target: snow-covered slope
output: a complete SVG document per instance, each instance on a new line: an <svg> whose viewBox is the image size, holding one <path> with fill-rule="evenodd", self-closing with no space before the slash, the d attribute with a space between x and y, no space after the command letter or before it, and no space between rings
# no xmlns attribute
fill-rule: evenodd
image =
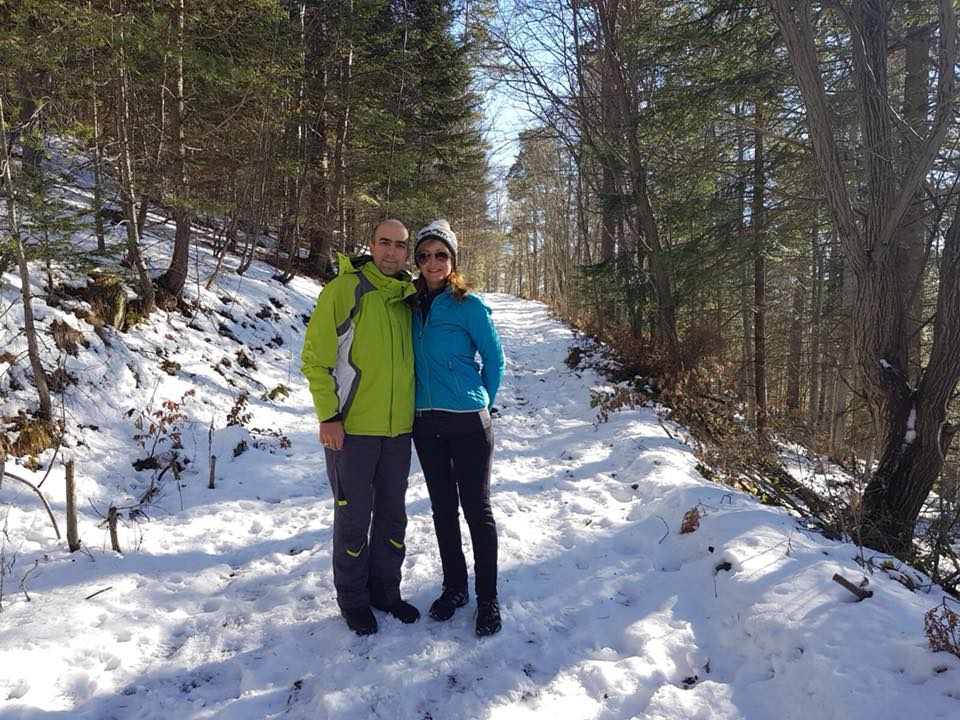
<svg viewBox="0 0 960 720"><path fill-rule="evenodd" d="M286 289L270 280L270 269L257 263L243 280L231 275L204 303L218 312L192 319L160 313L109 347L80 322L91 347L66 362L81 383L68 390L67 414L84 429L63 452L77 458L82 511L81 536L89 552L71 554L55 539L40 505L21 485L7 481L0 490L6 572L0 617L0 718L288 718L362 720L708 718L960 718L960 659L927 649L922 614L941 600L939 592L912 593L880 572L869 577L874 596L859 603L831 579L835 572L858 581L857 549L801 531L789 515L702 479L687 448L664 431L651 408L622 412L597 426L589 389L604 382L589 371L571 372L563 364L572 336L541 304L489 295L507 355L507 372L498 402L493 498L500 538L501 634L480 640L473 635L472 603L446 624L424 619L410 627L380 614L380 633L362 639L349 632L336 610L330 565L332 505L310 397L297 371L304 315L310 312L319 287L299 278ZM121 527L122 556L112 552L95 509L132 502L159 472L130 467L141 452L127 410L157 408L195 388L184 404L182 489L167 472L145 519ZM416 462L411 477L404 593L424 611L437 593L440 573L425 485ZM250 392L248 428L282 429L289 442L224 426L227 412L242 389ZM43 489L63 517L63 471L57 461ZM695 533L679 534L682 515L696 505L703 515ZM217 488L208 490L208 432L212 422ZM239 338L256 367L239 367ZM290 389L289 397L259 398L281 384ZM231 449L243 438L251 448L234 458ZM14 471L38 482L44 472Z"/></svg>

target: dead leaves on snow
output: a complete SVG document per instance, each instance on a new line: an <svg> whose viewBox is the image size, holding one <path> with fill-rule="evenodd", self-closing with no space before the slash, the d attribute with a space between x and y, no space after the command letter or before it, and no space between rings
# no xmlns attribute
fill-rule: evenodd
<svg viewBox="0 0 960 720"><path fill-rule="evenodd" d="M684 515L681 523L680 534L684 534L691 533L698 529L700 524L701 514L698 506L692 506Z"/></svg>

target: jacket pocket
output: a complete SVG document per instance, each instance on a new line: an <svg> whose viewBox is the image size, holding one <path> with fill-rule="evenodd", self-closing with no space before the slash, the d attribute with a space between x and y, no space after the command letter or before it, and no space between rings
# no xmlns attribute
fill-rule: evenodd
<svg viewBox="0 0 960 720"><path fill-rule="evenodd" d="M451 374L453 381L456 394L456 398L459 400L461 398L462 394L459 381L459 378L453 367L451 360L448 360L448 368Z"/></svg>

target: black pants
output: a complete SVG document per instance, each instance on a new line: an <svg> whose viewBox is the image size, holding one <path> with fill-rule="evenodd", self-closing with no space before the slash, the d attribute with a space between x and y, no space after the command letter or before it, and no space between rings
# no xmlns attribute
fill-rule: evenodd
<svg viewBox="0 0 960 720"><path fill-rule="evenodd" d="M407 521L405 503L411 452L409 433L392 438L372 436L346 435L342 451L326 450L327 471L335 501L333 540L333 565L338 604L342 609L369 606L372 597L376 601L387 605L400 599L401 568L405 557L404 537Z"/></svg>
<svg viewBox="0 0 960 720"><path fill-rule="evenodd" d="M443 571L443 586L467 589L467 568L462 546L458 507L462 507L470 533L473 547L476 597L482 601L497 598L497 532L490 501L490 475L493 451L493 433L489 414L485 410L480 412L458 413L439 411L420 412L414 422L413 437L428 489Z"/></svg>

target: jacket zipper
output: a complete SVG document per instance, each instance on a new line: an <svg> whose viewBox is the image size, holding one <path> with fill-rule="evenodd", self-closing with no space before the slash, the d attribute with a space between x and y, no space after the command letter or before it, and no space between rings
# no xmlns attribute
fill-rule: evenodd
<svg viewBox="0 0 960 720"><path fill-rule="evenodd" d="M423 351L424 345L424 335L426 326L430 319L430 309L428 311L426 320L420 318L420 325L419 340L421 348L421 355L424 359L424 367L426 375L426 385L428 400L428 408L433 408L430 374L429 366L430 366L429 358L426 357L426 353Z"/></svg>

